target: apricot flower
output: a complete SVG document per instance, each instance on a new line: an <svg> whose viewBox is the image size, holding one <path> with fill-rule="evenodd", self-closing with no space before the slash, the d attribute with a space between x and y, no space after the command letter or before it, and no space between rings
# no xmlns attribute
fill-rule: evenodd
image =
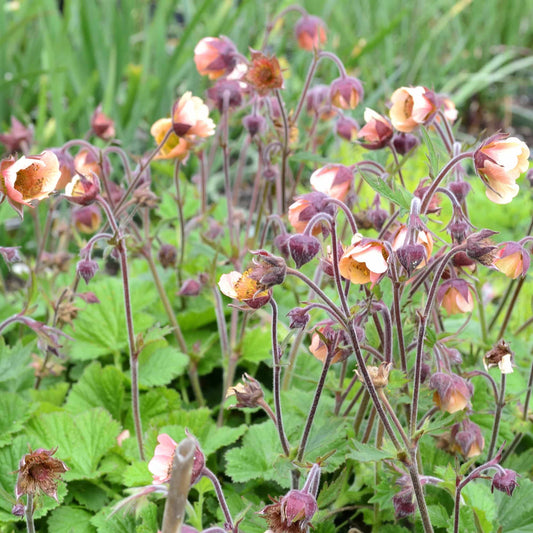
<svg viewBox="0 0 533 533"><path fill-rule="evenodd" d="M165 143L161 146L155 159L175 159L184 160L188 157L191 146L190 142L186 138L178 137L172 130ZM163 118L156 121L152 126L150 132L159 146L165 137L173 127L172 119L168 118Z"/></svg>
<svg viewBox="0 0 533 533"><path fill-rule="evenodd" d="M375 150L384 147L391 139L393 135L393 129L391 123L383 116L369 108L366 108L364 114L364 119L366 123L359 131L358 138L362 140L361 145L368 149Z"/></svg>
<svg viewBox="0 0 533 533"><path fill-rule="evenodd" d="M506 134L496 134L481 144L474 154L474 163L477 173L487 185L486 196L493 202L499 204L507 204L518 194L519 188L515 182L521 174L527 171L529 167L528 159L530 151L526 144L515 137L510 137Z"/></svg>
<svg viewBox="0 0 533 533"><path fill-rule="evenodd" d="M191 136L197 136L203 138L213 135L215 130L215 125L212 119L209 118L209 108L203 102L201 98L193 96L189 90L178 100L174 106L173 113L173 123L174 133L181 137L186 136L189 138L195 138Z"/></svg>
<svg viewBox="0 0 533 533"><path fill-rule="evenodd" d="M429 383L429 388L435 390L433 398L436 405L443 411L450 413L454 413L470 406L470 399L473 393L473 385L456 374L446 374L441 372L437 372L431 376Z"/></svg>
<svg viewBox="0 0 533 533"><path fill-rule="evenodd" d="M328 195L339 200L344 201L350 189L353 182L353 173L348 167L336 164L331 164L316 170L311 176L310 182L313 189Z"/></svg>
<svg viewBox="0 0 533 533"><path fill-rule="evenodd" d="M469 284L464 280L455 278L448 280L441 284L437 292L437 300L440 304L447 312L450 315L465 313L472 311L474 306L474 303Z"/></svg>
<svg viewBox="0 0 533 533"><path fill-rule="evenodd" d="M350 245L343 254L339 262L339 270L341 275L353 283L359 284L372 283L372 287L387 270L388 266L387 261L389 254L384 244L377 240L364 238L359 234L355 234Z"/></svg>
<svg viewBox="0 0 533 533"><path fill-rule="evenodd" d="M392 94L391 99L392 106L390 110L390 117L393 125L398 131L405 132L410 132L420 125L426 123L433 117L437 110L436 98L433 92L422 86L416 87L403 87L398 89Z"/></svg>
<svg viewBox="0 0 533 533"><path fill-rule="evenodd" d="M493 266L502 272L508 277L515 279L526 274L530 264L530 257L528 251L520 244L512 242L507 242L496 253L493 262Z"/></svg>
<svg viewBox="0 0 533 533"><path fill-rule="evenodd" d="M295 26L295 35L298 41L299 47L307 51L311 51L320 47L320 45L326 43L326 31L324 22L318 17L310 15L303 15L298 21Z"/></svg>
<svg viewBox="0 0 533 533"><path fill-rule="evenodd" d="M51 151L45 151L39 155L33 156L23 156L17 160L11 158L0 161L0 192L5 195L12 206L22 217L22 204L31 207L35 207L37 201L47 198L55 189L61 174L57 157Z"/></svg>
<svg viewBox="0 0 533 533"><path fill-rule="evenodd" d="M232 41L225 37L218 38L210 37L206 37L199 41L194 50L194 60L198 71L200 75L207 75L209 79L214 80L232 71L236 65L236 48Z"/></svg>

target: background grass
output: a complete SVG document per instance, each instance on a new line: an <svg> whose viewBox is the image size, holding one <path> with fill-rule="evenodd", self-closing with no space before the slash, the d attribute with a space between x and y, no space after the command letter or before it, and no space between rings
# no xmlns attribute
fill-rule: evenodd
<svg viewBox="0 0 533 533"><path fill-rule="evenodd" d="M225 34L234 40L240 51L246 54L249 46L260 46L266 19L292 3L220 0L121 0L116 2L109 0L21 0L4 2L0 19L0 95L0 128L8 129L10 114L27 123L35 123L37 147L57 145L86 132L93 109L102 101L105 112L116 121L118 137L133 151L147 147L149 126L156 118L168 114L173 98L187 89L201 95L207 83L197 75L192 59L194 46L203 36ZM533 130L532 89L533 4L527 0L508 0L504 5L498 0L417 0L405 2L398 0L338 0L327 3L310 0L299 3L311 13L323 17L329 29L326 49L336 51L351 71L362 79L368 96L364 104L372 106L387 98L395 87L408 84L421 84L449 92L462 108L465 124L495 129L508 124L513 113L526 136ZM310 56L294 48L292 29L299 15L291 13L276 27L271 40L273 51L282 50L287 64L288 90L291 76L298 85L306 72ZM324 62L318 74L327 82L337 76L334 66ZM477 116L480 102L484 115Z"/></svg>

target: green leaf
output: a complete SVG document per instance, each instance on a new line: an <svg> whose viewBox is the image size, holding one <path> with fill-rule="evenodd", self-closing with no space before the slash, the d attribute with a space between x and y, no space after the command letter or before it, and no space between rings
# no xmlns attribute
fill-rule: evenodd
<svg viewBox="0 0 533 533"><path fill-rule="evenodd" d="M352 439L350 444L353 446L354 450L349 453L348 457L359 462L378 462L387 459L393 459L397 457L395 452L378 449L371 445L362 443Z"/></svg>
<svg viewBox="0 0 533 533"><path fill-rule="evenodd" d="M179 351L174 347L170 346L165 338L158 331L152 332L144 340L144 344L139 356L139 381L142 386L155 386L166 385L178 376L183 374L188 365L188 356Z"/></svg>
<svg viewBox="0 0 533 533"><path fill-rule="evenodd" d="M484 533L491 533L493 530L493 526L496 515L496 505L494 497L491 493L488 485L483 483L470 483L462 490L462 495L468 505L475 513L477 515L478 521Z"/></svg>
<svg viewBox="0 0 533 533"><path fill-rule="evenodd" d="M34 343L23 346L19 343L11 347L6 345L4 337L0 337L0 390L6 390L15 392L31 386L34 379L34 374L33 370L29 365L31 361L31 352L34 347Z"/></svg>
<svg viewBox="0 0 533 533"><path fill-rule="evenodd" d="M426 129L423 127L419 129L424 143L428 151L427 155L429 164L429 173L433 178L438 175L439 168L439 164L438 155L434 146L433 142Z"/></svg>
<svg viewBox="0 0 533 533"><path fill-rule="evenodd" d="M69 494L72 496L82 505L89 510L95 512L101 509L105 504L108 498L106 492L101 488L87 481L72 481L68 483Z"/></svg>
<svg viewBox="0 0 533 533"><path fill-rule="evenodd" d="M53 511L47 521L49 531L53 531L55 533L95 533L96 529L90 522L92 515L93 514L83 509L69 506L57 508Z"/></svg>
<svg viewBox="0 0 533 533"><path fill-rule="evenodd" d="M406 190L400 187L393 189L381 178L369 173L365 173L359 169L361 175L365 181L372 189L383 197L386 198L403 209L409 211L412 198L412 195Z"/></svg>
<svg viewBox="0 0 533 533"><path fill-rule="evenodd" d="M97 533L136 533L136 520L134 514L123 512L119 512L110 516L112 509L107 506L94 516L91 520L91 524L95 526Z"/></svg>
<svg viewBox="0 0 533 533"><path fill-rule="evenodd" d="M320 491L317 501L319 508L324 508L329 506L333 504L337 499L343 490L345 484L347 480L347 476L348 472L345 467L338 476L337 474L330 483L325 482Z"/></svg>
<svg viewBox="0 0 533 533"><path fill-rule="evenodd" d="M80 311L75 322L75 328L67 328L66 333L75 340L69 346L69 354L71 358L79 360L86 360L95 358L118 351L126 350L128 345L124 306L123 286L120 280L113 278L104 278L97 281L91 282L91 289L99 300L100 304L90 304ZM135 332L139 332L152 326L154 319L149 315L141 311L157 298L152 284L137 281L133 278L130 289Z"/></svg>
<svg viewBox="0 0 533 533"><path fill-rule="evenodd" d="M428 505L428 511L430 516L431 522L434 527L449 527L451 518L448 511L441 505L437 504Z"/></svg>
<svg viewBox="0 0 533 533"><path fill-rule="evenodd" d="M146 461L136 461L130 465L124 470L122 480L123 485L129 487L133 487L149 485L153 482L152 475L148 469L148 465Z"/></svg>
<svg viewBox="0 0 533 533"><path fill-rule="evenodd" d="M271 332L269 327L263 326L248 330L245 335L242 344L242 359L256 363L265 362L270 362L272 357L271 352Z"/></svg>
<svg viewBox="0 0 533 533"><path fill-rule="evenodd" d="M99 362L94 362L87 367L79 381L72 388L68 396L67 401L65 406L68 411L75 413L82 413L90 408L102 407L108 410L115 420L121 421L122 411L125 392L124 381L125 379L122 373L116 368L112 366L107 366L103 368Z"/></svg>
<svg viewBox="0 0 533 533"><path fill-rule="evenodd" d="M24 428L24 424L30 415L29 408L29 404L18 395L10 392L5 392L0 395L0 448L12 440L12 434L19 432Z"/></svg>
<svg viewBox="0 0 533 533"><path fill-rule="evenodd" d="M28 439L33 448L43 447L48 448L58 447L57 457L65 462L70 469L63 477L67 480L90 478L97 478L101 474L98 469L99 462L103 455L116 444L116 438L121 429L119 423L114 421L109 413L103 409L97 408L76 415L68 412L57 412L43 415L31 421L27 430Z"/></svg>
<svg viewBox="0 0 533 533"><path fill-rule="evenodd" d="M276 469L272 467L280 459L281 448L277 432L273 424L270 421L250 427L243 439L243 447L230 449L226 454L226 474L230 476L234 482L246 482L255 479L259 479L275 481L283 486L287 486L289 479L279 479Z"/></svg>
<svg viewBox="0 0 533 533"><path fill-rule="evenodd" d="M38 402L47 403L57 407L60 407L63 403L68 391L70 386L69 383L59 382L50 387L46 389L40 389L34 390L33 388L30 392L32 400L36 403Z"/></svg>

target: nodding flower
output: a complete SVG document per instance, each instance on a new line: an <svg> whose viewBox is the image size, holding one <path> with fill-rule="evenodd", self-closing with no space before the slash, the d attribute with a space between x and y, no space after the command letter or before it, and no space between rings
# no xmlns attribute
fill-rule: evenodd
<svg viewBox="0 0 533 533"><path fill-rule="evenodd" d="M420 125L429 123L435 115L438 109L437 102L437 98L434 92L421 85L416 87L403 87L395 90L391 97L392 106L390 109L390 116L392 124L397 131L409 133Z"/></svg>

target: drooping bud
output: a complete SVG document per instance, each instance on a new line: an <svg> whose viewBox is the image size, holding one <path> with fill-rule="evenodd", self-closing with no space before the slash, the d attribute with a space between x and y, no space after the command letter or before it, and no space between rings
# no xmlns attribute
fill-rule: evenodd
<svg viewBox="0 0 533 533"><path fill-rule="evenodd" d="M518 474L514 471L509 469L504 469L503 472L498 470L495 474L492 480L491 489L491 493L496 489L503 492L510 496L511 496L517 486L519 486L516 480Z"/></svg>
<svg viewBox="0 0 533 533"><path fill-rule="evenodd" d="M436 297L437 301L447 312L450 315L465 313L472 311L474 307L474 300L472 294L470 285L464 280L458 278L454 278L446 281L441 284L437 291Z"/></svg>
<svg viewBox="0 0 533 533"><path fill-rule="evenodd" d="M311 115L318 115L323 120L327 120L333 117L336 113L332 106L330 99L330 90L329 86L322 84L314 85L307 93L306 98L306 111Z"/></svg>
<svg viewBox="0 0 533 533"><path fill-rule="evenodd" d="M468 419L465 419L461 422L453 425L450 432L451 440L450 446L452 451L461 453L466 460L477 456L481 454L483 450L485 442L479 426Z"/></svg>
<svg viewBox="0 0 533 533"><path fill-rule="evenodd" d="M307 226L307 223L318 213L325 213L331 216L335 215L335 208L331 203L328 196L324 193L316 191L302 195L296 198L295 202L289 206L288 213L289 222L298 233L303 233ZM323 235L328 235L329 231L328 225L319 222L313 227L312 231L313 235L317 235L322 232Z"/></svg>
<svg viewBox="0 0 533 533"><path fill-rule="evenodd" d="M400 263L410 275L414 270L418 266L427 259L426 249L420 244L407 244L397 249L396 254Z"/></svg>
<svg viewBox="0 0 533 533"><path fill-rule="evenodd" d="M290 257L290 250L288 242L291 237L290 233L281 233L274 238L273 242L276 247L281 253L284 258L287 259Z"/></svg>
<svg viewBox="0 0 533 533"><path fill-rule="evenodd" d="M248 132L251 137L261 134L266 130L266 121L264 117L260 115L254 114L249 114L244 117L242 121L243 125Z"/></svg>
<svg viewBox="0 0 533 533"><path fill-rule="evenodd" d="M21 262L21 258L19 252L19 247L0 247L0 254L3 258L6 263L9 264L14 263Z"/></svg>
<svg viewBox="0 0 533 533"><path fill-rule="evenodd" d="M507 242L499 249L495 253L493 262L493 266L511 279L515 279L521 276L525 276L530 266L530 254L521 244L513 242Z"/></svg>
<svg viewBox="0 0 533 533"><path fill-rule="evenodd" d="M115 137L115 133L114 121L102 112L102 106L100 103L95 110L91 118L91 128L95 135L105 141L109 141Z"/></svg>
<svg viewBox="0 0 533 533"><path fill-rule="evenodd" d="M402 155L406 155L420 144L420 140L414 134L400 132L393 137L392 142L395 149L398 154Z"/></svg>
<svg viewBox="0 0 533 533"><path fill-rule="evenodd" d="M14 516L21 517L23 517L25 513L25 506L21 503L17 503L13 505L11 512Z"/></svg>
<svg viewBox="0 0 533 533"><path fill-rule="evenodd" d="M356 78L348 76L344 76L333 81L330 86L330 100L333 105L342 109L354 109L362 101L364 94L362 83Z"/></svg>
<svg viewBox="0 0 533 533"><path fill-rule="evenodd" d="M98 264L96 261L89 259L83 259L78 262L76 269L78 274L86 281L87 285L94 276L99 268Z"/></svg>
<svg viewBox="0 0 533 533"><path fill-rule="evenodd" d="M8 153L13 154L20 152L24 154L28 152L33 142L33 127L31 126L27 128L12 115L10 119L11 123L11 129L7 132L0 134L0 141L7 149Z"/></svg>
<svg viewBox="0 0 533 533"><path fill-rule="evenodd" d="M462 202L466 197L471 189L470 183L463 181L454 181L448 184L448 188L455 196L459 202Z"/></svg>
<svg viewBox="0 0 533 533"><path fill-rule="evenodd" d="M102 220L101 209L95 204L84 206L82 206L72 211L72 219L77 230L82 233L93 233L101 226Z"/></svg>
<svg viewBox="0 0 533 533"><path fill-rule="evenodd" d="M301 234L292 235L288 242L291 257L295 261L297 268L299 268L313 259L317 255L321 248L321 245L319 240L311 235Z"/></svg>
<svg viewBox="0 0 533 533"><path fill-rule="evenodd" d="M416 87L403 87L396 90L391 96L391 100L390 117L393 125L398 131L407 133L412 131L421 124L428 124L434 117L438 109L438 105L437 98L434 92L422 86Z"/></svg>
<svg viewBox="0 0 533 533"><path fill-rule="evenodd" d="M430 377L429 384L429 388L435 390L433 398L434 402L441 410L449 413L453 413L470 407L470 399L473 393L473 385L456 374L446 374L442 372L437 372Z"/></svg>
<svg viewBox="0 0 533 533"><path fill-rule="evenodd" d="M199 295L202 289L203 285L196 279L186 279L182 284L177 294L180 296L195 296Z"/></svg>
<svg viewBox="0 0 533 533"><path fill-rule="evenodd" d="M359 125L353 118L342 115L337 121L335 127L335 131L338 136L350 142L355 141L358 135L359 129Z"/></svg>
<svg viewBox="0 0 533 533"><path fill-rule="evenodd" d="M177 257L177 250L175 246L168 244L163 244L160 248L158 254L158 258L161 265L164 268L174 267L176 265Z"/></svg>
<svg viewBox="0 0 533 533"><path fill-rule="evenodd" d="M465 239L467 235L468 231L470 227L465 220L457 220L450 223L447 228L452 238L454 243L458 243L458 244L462 243Z"/></svg>
<svg viewBox="0 0 533 533"><path fill-rule="evenodd" d="M225 74L229 74L235 68L237 61L237 50L233 42L228 38L223 36L219 38L209 37L204 38L199 41L194 50L194 60L198 71L200 75L206 75L212 80L219 78Z"/></svg>
<svg viewBox="0 0 533 533"><path fill-rule="evenodd" d="M94 202L100 191L100 181L97 175L93 173L92 175L86 176L78 174L74 177L70 183L65 186L65 198L71 202L80 205L87 206Z"/></svg>
<svg viewBox="0 0 533 533"><path fill-rule="evenodd" d="M296 23L294 31L300 48L309 51L320 48L320 46L326 42L326 29L324 21L318 17L310 15L304 15Z"/></svg>
<svg viewBox="0 0 533 533"><path fill-rule="evenodd" d="M305 328L310 319L309 312L304 308L294 308L287 313L287 315L290 319L289 328L292 329L301 329Z"/></svg>
<svg viewBox="0 0 533 533"><path fill-rule="evenodd" d="M242 102L242 90L238 81L222 79L215 83L207 92L208 97L213 101L217 109L222 112L226 104L228 108L235 108L240 106Z"/></svg>
<svg viewBox="0 0 533 533"><path fill-rule="evenodd" d="M315 358L324 363L330 352L333 351L331 355L331 362L332 364L344 361L351 355L352 349L349 343L349 338L344 330L335 329L333 321L328 320L319 324L311 338L311 342L309 349Z"/></svg>

